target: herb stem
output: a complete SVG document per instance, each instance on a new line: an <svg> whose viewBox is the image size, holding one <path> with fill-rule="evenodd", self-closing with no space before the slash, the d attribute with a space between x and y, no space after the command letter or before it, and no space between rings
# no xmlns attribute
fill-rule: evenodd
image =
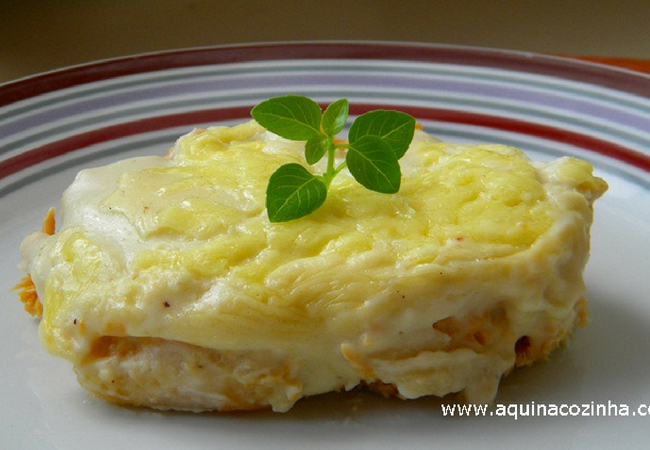
<svg viewBox="0 0 650 450"><path fill-rule="evenodd" d="M347 167L347 163L348 162L344 161L335 169L334 176L332 177L334 177L340 173L341 171Z"/></svg>
<svg viewBox="0 0 650 450"><path fill-rule="evenodd" d="M347 99L341 99L329 104L324 113L317 103L306 97L295 95L287 95L266 100L252 109L251 114L258 123L268 130L286 139L305 142L305 159L308 164L315 165L327 155L326 171L318 176L298 163L286 164L277 169L270 178L267 187L266 203L269 220L273 222L283 222L299 218L312 213L324 203L331 183L340 172L347 168L353 178L366 188L380 193L396 193L399 189L401 175L399 161L410 145L415 128L415 119L407 114L396 111L379 110L366 112L357 117L350 125L347 142L338 141L334 137L344 129L348 116L349 108ZM338 149L346 149L344 160L337 166L336 153Z"/></svg>
<svg viewBox="0 0 650 450"><path fill-rule="evenodd" d="M327 152L328 156L327 171L328 175L330 173L334 174L335 168L335 160L336 146L330 136L328 136L328 147Z"/></svg>

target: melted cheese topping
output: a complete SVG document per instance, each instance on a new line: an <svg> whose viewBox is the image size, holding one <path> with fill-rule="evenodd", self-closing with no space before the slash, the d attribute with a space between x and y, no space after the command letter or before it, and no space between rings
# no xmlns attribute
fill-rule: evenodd
<svg viewBox="0 0 650 450"><path fill-rule="evenodd" d="M569 333L576 320L576 308L583 295L582 271L587 259L591 205L606 189L605 183L592 175L590 164L566 157L547 164L532 164L521 151L501 145L462 145L442 143L419 131L401 163L403 176L400 193L389 195L367 191L343 171L333 182L323 207L306 218L282 224L269 224L264 206L266 184L272 172L286 162L302 162L303 143L289 142L265 131L253 121L233 128L217 127L195 131L181 138L168 158L144 156L81 172L63 197L61 229L53 238L37 232L22 244L26 262L45 310L39 332L48 350L79 365L86 364L98 340L107 337L149 337L217 351L268 351L286 363L295 393L288 399L268 399L276 410L286 410L299 397L376 381L393 384L404 398L464 391L472 401L493 398L499 378L516 363L515 342L525 335L538 355L545 354Z"/></svg>

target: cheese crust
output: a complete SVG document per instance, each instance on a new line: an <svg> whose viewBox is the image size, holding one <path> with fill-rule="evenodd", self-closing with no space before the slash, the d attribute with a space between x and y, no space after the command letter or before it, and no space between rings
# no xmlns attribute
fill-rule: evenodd
<svg viewBox="0 0 650 450"><path fill-rule="evenodd" d="M38 331L47 351L71 361L80 383L91 392L114 402L164 409L201 411L263 409L286 411L301 397L365 385L405 399L462 392L469 403L492 401L501 378L513 368L544 358L586 320L583 273L589 254L589 234L594 202L608 188L585 161L565 157L548 163L533 163L519 150L501 145L467 145L442 143L419 130L401 162L403 178L400 193L389 195L367 191L343 171L332 184L325 205L309 217L281 224L269 224L264 206L265 185L275 168L289 162L303 163L303 144L284 140L253 123L196 130L180 138L167 157L140 157L81 171L62 197L60 229L33 233L22 242L23 266L44 309Z"/></svg>

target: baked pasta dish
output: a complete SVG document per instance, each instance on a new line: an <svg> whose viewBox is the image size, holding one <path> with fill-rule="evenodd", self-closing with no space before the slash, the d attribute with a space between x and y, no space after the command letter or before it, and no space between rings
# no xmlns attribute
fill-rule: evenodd
<svg viewBox="0 0 650 450"><path fill-rule="evenodd" d="M53 212L48 213L42 230L27 236L21 246L25 273L20 294L27 310L40 317L39 336L48 352L71 361L80 385L103 399L119 403L174 410L288 410L302 397L361 386L406 399L459 393L469 402L488 402L495 398L500 379L512 369L544 358L586 321L583 274L588 257L592 204L608 188L587 162L567 157L544 163L532 163L521 150L501 145L465 145L440 142L419 129L401 162L403 182L398 194L382 194L362 188L344 170L332 183L325 205L309 217L283 223L270 223L265 214L264 190L272 170L287 162L302 163L304 143L286 140L250 121L236 126L197 129L179 139L167 156L139 157L81 171L63 196L56 226Z"/></svg>

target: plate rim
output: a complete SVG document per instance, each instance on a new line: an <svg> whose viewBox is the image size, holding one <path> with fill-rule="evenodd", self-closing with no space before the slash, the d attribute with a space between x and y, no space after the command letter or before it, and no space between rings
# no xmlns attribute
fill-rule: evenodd
<svg viewBox="0 0 650 450"><path fill-rule="evenodd" d="M650 98L650 74L570 57L494 48L428 43L384 41L339 41L290 41L234 44L165 50L96 61L49 71L0 85L0 110L12 110L23 101L35 100L62 90L111 81L130 76L153 74L167 70L196 70L202 67L215 67L232 64L326 61L355 61L435 64L486 70L500 70L508 73L544 77L562 82L576 82L588 87L609 88L612 92L635 95L646 103ZM513 118L497 117L448 109L415 108L423 120L440 120L443 115L452 123L469 123L507 131L528 130L526 134L567 143L617 161L640 171L644 180L650 172L650 153L596 138L581 132L570 132L551 126L546 126ZM115 125L70 136L32 148L0 161L0 181L27 168L53 158L88 146L106 141L112 132L120 136L130 135L133 122L123 122ZM164 122L164 128L198 122L213 122L215 118L242 117L246 115L240 109L219 107L166 116L154 116L137 121L147 131L157 131ZM0 198L11 190L0 189Z"/></svg>
<svg viewBox="0 0 650 450"><path fill-rule="evenodd" d="M287 41L229 44L174 49L148 52L91 61L35 74L0 84L0 108L41 95L71 87L118 77L162 70L243 62L285 60L335 59L388 60L454 64L505 69L512 71L551 76L609 88L650 99L650 74L566 56L497 48L420 42L344 40L323 40L319 41Z"/></svg>

